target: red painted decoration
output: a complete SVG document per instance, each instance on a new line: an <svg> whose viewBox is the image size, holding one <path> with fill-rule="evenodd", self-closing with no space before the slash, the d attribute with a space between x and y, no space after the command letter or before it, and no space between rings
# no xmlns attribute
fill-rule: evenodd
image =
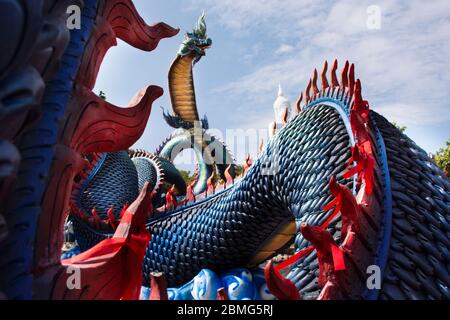
<svg viewBox="0 0 450 320"><path fill-rule="evenodd" d="M358 217L359 211L359 207L355 198L351 190L345 186L340 184L336 180L336 179L333 175L330 180L329 187L330 193L335 197L329 204L325 205L323 209L327 211L335 207L333 212L326 221L321 227L321 230L325 230L327 226L337 214L339 212L341 213L342 225L341 235L341 239L345 239L351 225L357 226Z"/></svg>
<svg viewBox="0 0 450 320"><path fill-rule="evenodd" d="M151 291L150 295L149 300L168 300L167 287L167 282L165 277L163 273L154 272L156 273L150 273L150 285Z"/></svg>
<svg viewBox="0 0 450 320"><path fill-rule="evenodd" d="M58 274L53 294L53 299L112 299L135 300L139 299L140 289L142 282L141 266L150 237L149 233L145 226L152 200L152 195L148 192L149 186L147 182L136 200L127 208L122 217L121 221L114 234L113 238L104 240L92 248L70 259L62 261L62 270ZM70 270L79 270L83 288L71 288L67 286L71 274Z"/></svg>
<svg viewBox="0 0 450 320"><path fill-rule="evenodd" d="M225 171L225 173L224 171L226 181L225 182L227 186L229 186L233 184L234 182L234 180L230 173L231 165L229 165Z"/></svg>
<svg viewBox="0 0 450 320"><path fill-rule="evenodd" d="M174 195L175 186L173 185L167 192L165 198L166 202L165 203L165 208L166 210L170 210L177 206L177 202L176 199Z"/></svg>
<svg viewBox="0 0 450 320"><path fill-rule="evenodd" d="M214 194L215 190L214 175L214 171L210 176L207 181L207 185L206 194L210 195Z"/></svg>
<svg viewBox="0 0 450 320"><path fill-rule="evenodd" d="M187 186L186 191L186 202L196 201L194 200L196 199L195 195L193 191L193 187L196 181L194 180L192 183Z"/></svg>
<svg viewBox="0 0 450 320"><path fill-rule="evenodd" d="M373 189L375 160L372 154L366 151L367 149L371 150L370 142L368 140L363 146L356 144L352 149L352 156L347 166L346 171L343 176L345 178L349 178L358 173L358 182L365 181L365 189L368 194L372 194ZM356 162L356 165L352 167L353 162Z"/></svg>
<svg viewBox="0 0 450 320"><path fill-rule="evenodd" d="M331 280L334 281L336 276L335 271L345 270L345 264L343 251L340 249L331 235L328 231L316 226L310 226L306 224L301 224L300 230L305 239L312 243L317 252L317 255L319 263L319 276L318 283L320 287L324 287L327 282Z"/></svg>
<svg viewBox="0 0 450 320"><path fill-rule="evenodd" d="M217 300L230 300L226 289L223 287L222 287L217 290Z"/></svg>
<svg viewBox="0 0 450 320"><path fill-rule="evenodd" d="M265 266L264 273L265 277L268 288L272 294L276 297L281 300L303 300L298 290L292 282L288 279L284 278L276 268L274 268L272 260Z"/></svg>
<svg viewBox="0 0 450 320"><path fill-rule="evenodd" d="M248 171L252 165L253 163L251 158L249 154L248 153L245 159L244 167L243 170L244 168L244 173Z"/></svg>
<svg viewBox="0 0 450 320"><path fill-rule="evenodd" d="M362 99L361 90L361 83L359 78L354 85L353 100L353 105L351 109L350 116L350 123L352 128L353 134L356 138L357 142L361 144L369 140L367 128L369 121L369 105L367 101Z"/></svg>

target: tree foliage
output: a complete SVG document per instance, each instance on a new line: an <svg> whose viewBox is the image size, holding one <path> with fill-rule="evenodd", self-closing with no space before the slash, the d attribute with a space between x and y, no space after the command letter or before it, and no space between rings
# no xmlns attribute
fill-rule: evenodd
<svg viewBox="0 0 450 320"><path fill-rule="evenodd" d="M392 123L400 132L405 133L405 132L407 128L406 126L402 126L396 123L397 122L392 122Z"/></svg>
<svg viewBox="0 0 450 320"><path fill-rule="evenodd" d="M236 165L235 168L235 173L236 177L242 174L242 173L244 169L242 165Z"/></svg>
<svg viewBox="0 0 450 320"><path fill-rule="evenodd" d="M194 174L189 171L185 170L179 170L181 175L183 179L186 183L186 185L188 185L194 180L195 176Z"/></svg>
<svg viewBox="0 0 450 320"><path fill-rule="evenodd" d="M447 176L449 175L450 169L450 138L446 143L446 147L442 148L433 155L433 159L438 166L442 169Z"/></svg>

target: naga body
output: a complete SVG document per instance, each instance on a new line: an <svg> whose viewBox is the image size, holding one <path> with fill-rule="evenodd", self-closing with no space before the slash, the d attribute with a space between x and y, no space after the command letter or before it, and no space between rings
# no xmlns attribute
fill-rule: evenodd
<svg viewBox="0 0 450 320"><path fill-rule="evenodd" d="M448 255L430 258L429 243L434 241L447 250L449 184L447 180L421 149L379 115L369 109L362 99L359 85L354 78L354 66L345 65L340 81L336 75L337 61L333 64L328 84L326 63L322 73L322 87L318 88L316 70L305 93L305 103L298 101L297 114L270 141L243 177L208 194L207 181L214 167L205 163L216 163L206 141L215 140L205 136L206 119L200 121L196 107L192 69L212 42L206 36L206 28L203 15L192 33L188 33L169 72L169 86L174 115L163 114L170 125L186 129L172 136L160 146L154 161L165 160L168 166L182 146L194 148L199 162L198 177L189 191L179 182L177 201L169 204L167 196L158 203L165 209L157 211L146 225L152 236L145 255L143 266L143 285L148 284L150 272L163 272L167 277L169 286L179 286L191 280L204 268L220 273L238 267L255 268L294 243L298 253L313 243L317 248L291 265L286 275L304 297L313 298L324 296L326 282L318 276L325 267L324 260L316 257L326 254L319 251L317 242L324 242L321 235L302 231L301 225L322 226L347 253L347 270L346 280L337 280L341 298L411 298L426 297L441 298L447 296L448 275L446 271ZM358 221L352 222L357 231L347 243L343 226L348 227L341 217L331 217L331 212L323 207L334 198L328 186L331 177L336 177L340 186L350 191L360 203ZM147 158L131 153L131 160L123 152L122 159L128 163L98 166L97 176L112 179L116 173L134 185L125 187L137 194L136 173L126 173L125 168L136 166L141 188L143 181L150 181L157 190L157 176L163 166L148 162L145 170L135 162ZM99 233L84 220L75 222L77 235L82 237L83 251L109 235L105 232ZM383 269L385 286L374 294L364 288L366 268L371 265L378 265ZM358 162L361 167L368 167L368 157L375 163L370 166L374 173L348 175L349 163ZM433 273L436 278L434 286L426 285L425 273L431 267L420 268L432 262L440 271ZM117 199L117 204L124 203L123 192L118 192L116 197L106 196L107 200ZM101 184L92 180L88 194L101 189ZM219 172L225 180L226 166L219 162ZM413 253L405 249L412 243L421 251ZM195 125L199 125L200 139L194 134ZM415 270L398 269L406 263ZM88 215L94 204L83 206ZM419 212L431 209L427 214L419 218ZM218 147L229 157L223 144ZM363 158L353 151L362 150ZM360 110L357 103L364 106L365 110ZM82 195L86 193L85 189L77 192ZM134 200L131 194L127 202Z"/></svg>
<svg viewBox="0 0 450 320"><path fill-rule="evenodd" d="M142 265L143 285L148 285L150 272L164 272L170 286L179 286L193 279L203 268L221 273L233 268L256 268L267 261L266 279L271 290L278 298L335 299L450 299L449 250L450 182L422 149L380 115L369 109L369 103L362 99L360 80L355 81L354 66L346 63L338 78L336 60L329 73L326 62L320 75L315 70L306 89L297 102L296 113L267 144L253 164L239 177L234 177L231 156L223 144L208 136L206 119L199 120L195 98L192 69L210 45L203 16L192 33L188 33L169 72L169 86L174 115L165 114L165 119L172 126L186 131L174 134L153 154L116 147L85 148L81 154L86 165L74 177L66 235L67 240L77 242L80 251L84 251L104 239L111 237L121 218L122 207L134 201L146 181L153 191L151 215L146 224L151 236ZM171 161L183 148L193 148L198 160L197 179L187 187ZM274 268L270 259L294 243L296 254ZM379 269L382 287L367 288L367 270L374 266ZM226 181L220 186L213 182L214 174ZM288 295L282 288L295 289Z"/></svg>

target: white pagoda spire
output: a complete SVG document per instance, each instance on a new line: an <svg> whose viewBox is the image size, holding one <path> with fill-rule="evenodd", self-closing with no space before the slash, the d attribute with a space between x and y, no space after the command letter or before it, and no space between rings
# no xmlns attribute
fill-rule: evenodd
<svg viewBox="0 0 450 320"><path fill-rule="evenodd" d="M275 117L275 120L277 124L282 124L283 120L282 121L283 116L287 109L288 115L288 119L291 113L291 105L288 99L284 96L281 84L279 84L278 89L278 95L273 105Z"/></svg>
<svg viewBox="0 0 450 320"><path fill-rule="evenodd" d="M275 124L275 131L283 127L284 126L283 121L283 116L284 118L286 111L287 113L287 119L289 119L291 115L291 106L290 102L284 95L282 87L280 83L279 82L278 88L278 92L277 97L273 104L274 114L274 118L275 116L274 122L270 123L269 126L269 132L271 137L273 133L271 133Z"/></svg>

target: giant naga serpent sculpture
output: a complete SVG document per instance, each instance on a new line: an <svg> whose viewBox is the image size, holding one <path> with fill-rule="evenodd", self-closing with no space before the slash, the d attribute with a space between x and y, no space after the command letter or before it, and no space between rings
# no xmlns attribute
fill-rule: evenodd
<svg viewBox="0 0 450 320"><path fill-rule="evenodd" d="M329 71L326 61L320 74L315 69L306 89L297 102L296 113L265 147L252 165L249 161L242 177L234 177L232 157L223 144L207 136L207 120L199 120L193 86L192 68L211 44L202 17L192 33L188 33L169 73L169 87L174 115L164 114L168 124L187 129L170 137L155 154L128 149L141 136L150 114L151 103L164 93L160 87L151 86L139 92L127 108L119 108L99 98L91 92L104 54L119 38L141 50L153 50L161 38L175 35L178 31L162 23L152 26L145 25L130 0L85 0L83 10L82 29L67 34L62 19L55 19L72 1L35 1L15 9L33 12L38 2L42 12L18 22L30 29L22 43L35 42L34 50L23 57L16 55L15 68L1 69L1 76L18 86L2 86L2 104L9 106L8 96L26 88L27 96L10 110L14 130L2 135L2 157L9 170L2 170L1 213L5 220L0 247L0 288L8 298L105 299L136 298L137 284L148 284L150 271L164 272L170 286L179 286L190 280L204 268L219 272L238 267L255 268L266 261L265 278L270 291L280 299L449 299L449 232L450 182L422 150L380 115L370 109L361 92L361 82L355 79L355 67L346 61L338 77L336 60ZM183 148L193 148L199 155L197 180L187 187L171 161ZM60 261L65 218L69 215L67 236L76 237L82 254ZM84 282L82 289L66 289L67 269L74 266L82 268ZM376 265L381 273L381 288L368 288L366 270ZM294 242L296 253L276 267L270 258ZM35 31L37 24L61 31L41 39ZM101 255L104 242L118 249L109 255ZM142 272L126 272L128 266L142 266ZM219 186L213 182L214 175L220 175L225 182ZM205 139L199 140L194 131L197 126ZM46 47L59 48L46 56ZM48 63L35 64L46 59Z"/></svg>

